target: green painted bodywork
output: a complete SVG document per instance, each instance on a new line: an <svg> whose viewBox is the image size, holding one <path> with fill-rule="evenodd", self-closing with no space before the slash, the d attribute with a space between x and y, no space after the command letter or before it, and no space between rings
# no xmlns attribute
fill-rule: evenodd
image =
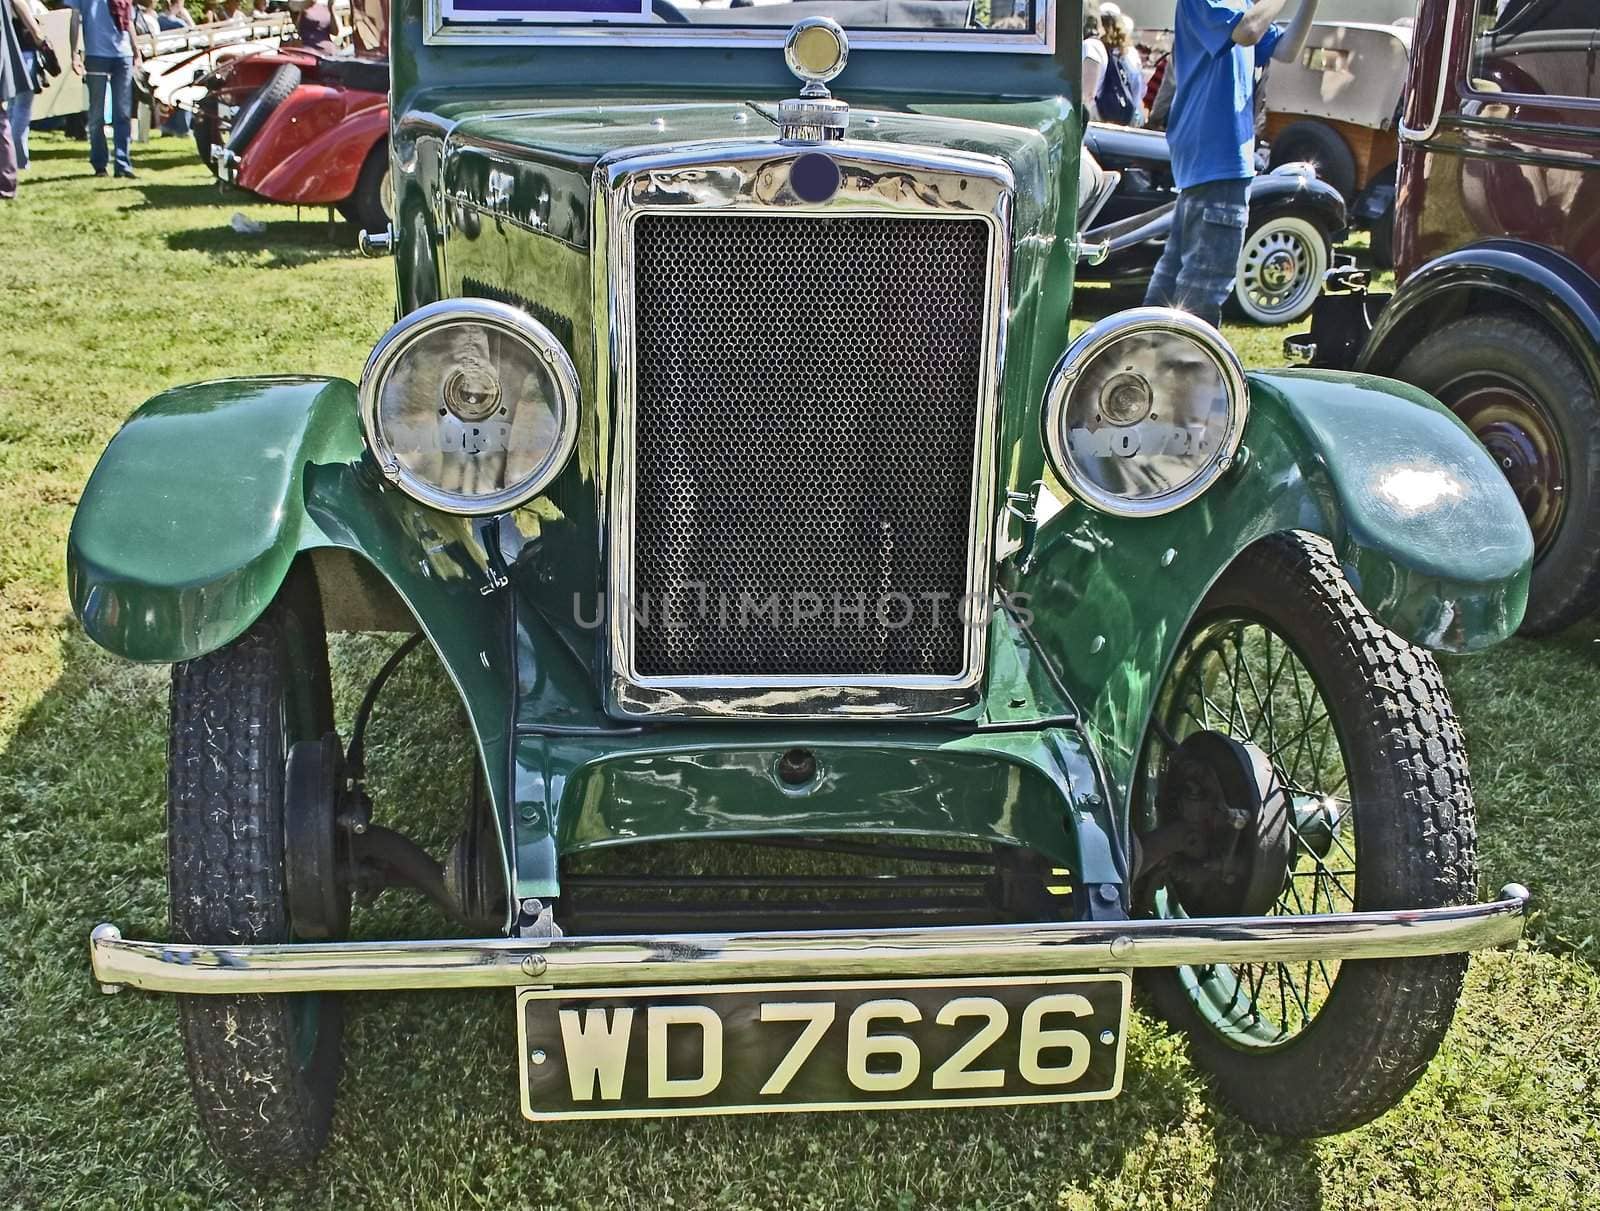
<svg viewBox="0 0 1600 1211"><path fill-rule="evenodd" d="M606 334L595 332L594 172L602 160L648 146L773 138L772 104L794 90L773 51L597 51L421 45L419 0L399 0L393 21L398 310L461 294L496 297L532 312L569 348L584 399L575 456L543 497L492 523L437 514L384 485L362 447L354 386L336 379L266 378L197 384L154 397L113 441L85 490L67 550L71 599L90 636L113 651L145 662L190 660L237 637L268 605L296 560L311 560L333 628L422 628L460 691L478 741L515 898L558 894L560 856L591 847L714 834L920 833L1028 845L1069 869L1078 886L1126 882L1126 790L1155 690L1204 591L1250 541L1292 527L1328 537L1364 600L1399 634L1434 649L1472 651L1511 632L1521 617L1532 547L1516 501L1482 449L1442 408L1408 388L1381 380L1292 372L1252 376L1246 459L1196 503L1164 517L1120 521L1071 503L1038 524L1005 510L997 584L1025 597L1026 611L993 616L982 706L943 723L623 723L607 709L603 633L574 606L602 594L608 407L598 396ZM855 56L834 90L853 103L852 140L977 151L1003 159L1017 182L995 498L1032 497L1045 472L1039 415L1047 378L1067 343L1079 143L1075 31L1062 58L877 52ZM780 754L811 747L823 772L798 791L775 775Z"/></svg>

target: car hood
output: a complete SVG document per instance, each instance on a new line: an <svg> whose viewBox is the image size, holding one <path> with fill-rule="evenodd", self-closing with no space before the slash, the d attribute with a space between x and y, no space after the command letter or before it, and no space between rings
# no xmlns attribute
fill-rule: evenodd
<svg viewBox="0 0 1600 1211"><path fill-rule="evenodd" d="M601 160L645 149L743 143L777 138L777 103L762 100L626 99L536 105L502 100L455 101L412 119L400 139L442 136L444 198L504 213L518 223L587 248L593 171ZM1016 225L1020 234L1055 222L1059 169L1075 135L1073 110L1062 99L1026 102L929 106L912 111L854 105L847 138L853 143L928 147L996 156L1008 165L1017 183Z"/></svg>

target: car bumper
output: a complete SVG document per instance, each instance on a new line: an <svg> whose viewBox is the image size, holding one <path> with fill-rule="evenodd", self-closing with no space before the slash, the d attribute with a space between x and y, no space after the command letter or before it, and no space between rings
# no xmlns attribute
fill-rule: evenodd
<svg viewBox="0 0 1600 1211"><path fill-rule="evenodd" d="M1022 975L1093 969L1380 958L1456 953L1512 943L1522 935L1530 893L1513 883L1490 903L1420 910L1218 919L1106 921L866 930L360 942L216 946L125 940L114 925L102 924L90 936L93 973L106 992L125 986L187 995L540 986L554 988L879 976Z"/></svg>

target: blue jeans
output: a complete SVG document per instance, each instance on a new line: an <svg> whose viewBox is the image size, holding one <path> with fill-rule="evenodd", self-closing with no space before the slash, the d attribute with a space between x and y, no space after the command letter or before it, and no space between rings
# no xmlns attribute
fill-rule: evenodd
<svg viewBox="0 0 1600 1211"><path fill-rule="evenodd" d="M36 51L21 51L26 70L23 77L28 84L7 103L6 109L11 129L18 170L26 169L29 165L28 136L35 93L31 90L31 84L36 65Z"/></svg>
<svg viewBox="0 0 1600 1211"><path fill-rule="evenodd" d="M1232 290L1247 225L1249 178L1207 182L1181 190L1165 248L1148 285L1145 305L1171 307L1186 311L1214 325L1220 325L1222 304Z"/></svg>
<svg viewBox="0 0 1600 1211"><path fill-rule="evenodd" d="M129 152L132 103L132 64L130 59L105 56L85 56L85 69L88 92L88 127L90 139L90 163L97 172L106 169L108 160L104 126L107 88L111 90L112 123L116 172L132 172Z"/></svg>

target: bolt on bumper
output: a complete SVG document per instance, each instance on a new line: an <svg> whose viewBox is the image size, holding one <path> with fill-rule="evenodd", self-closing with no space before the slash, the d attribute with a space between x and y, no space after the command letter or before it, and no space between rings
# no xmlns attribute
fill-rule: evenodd
<svg viewBox="0 0 1600 1211"><path fill-rule="evenodd" d="M1513 943L1522 935L1530 892L1519 884L1509 884L1494 902L1445 908L1270 917L1075 922L914 928L542 938L502 938L217 946L128 940L111 924L96 926L89 949L94 976L107 992L123 986L188 995L542 986L552 988L853 977L1041 974L1090 969L1383 958L1454 953Z"/></svg>

